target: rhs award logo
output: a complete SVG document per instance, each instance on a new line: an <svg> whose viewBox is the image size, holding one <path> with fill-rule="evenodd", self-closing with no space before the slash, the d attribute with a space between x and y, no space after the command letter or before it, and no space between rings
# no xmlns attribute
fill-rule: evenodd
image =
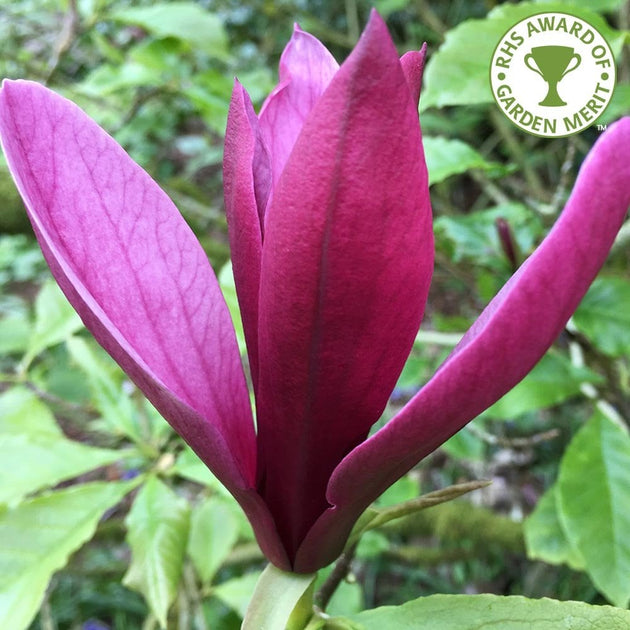
<svg viewBox="0 0 630 630"><path fill-rule="evenodd" d="M524 131L543 137L561 137L574 134L593 124L611 101L616 79L616 71L613 54L606 40L596 28L582 19L566 13L547 12L531 16L515 24L502 38L494 51L490 71L490 79L493 96L504 114Z"/></svg>

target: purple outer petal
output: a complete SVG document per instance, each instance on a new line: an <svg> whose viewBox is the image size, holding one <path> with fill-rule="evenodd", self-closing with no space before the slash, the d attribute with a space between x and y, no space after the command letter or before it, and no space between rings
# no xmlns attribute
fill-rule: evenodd
<svg viewBox="0 0 630 630"><path fill-rule="evenodd" d="M205 254L174 205L146 173L130 159L120 146L72 103L36 83L5 81L0 92L0 136L7 159L46 259L61 288L98 341L112 355L168 421L243 505L256 527L261 544L279 566L288 564L268 511L253 489L256 462L255 437L248 394L229 313Z"/></svg>
<svg viewBox="0 0 630 630"><path fill-rule="evenodd" d="M361 39L308 118L292 152L268 210L261 276L259 346L264 363L260 368L258 398L259 487L276 520L290 557L316 518L326 509L325 490L330 474L341 458L365 438L371 425L380 417L410 350L422 316L433 265L433 241L427 179L417 113L395 49L382 19L374 13Z"/></svg>
<svg viewBox="0 0 630 630"><path fill-rule="evenodd" d="M400 62L408 84L412 94L412 97L417 106L419 102L422 79L426 57L427 46L426 42L419 51L410 51L406 53L401 57Z"/></svg>
<svg viewBox="0 0 630 630"><path fill-rule="evenodd" d="M269 158L264 146L258 126L258 122L248 95L240 83L235 82L227 125L223 166L225 207L229 227L230 247L236 286L247 346L254 389L257 389L258 363L258 301L262 247L262 234L264 215L271 184Z"/></svg>
<svg viewBox="0 0 630 630"><path fill-rule="evenodd" d="M315 524L299 551L293 566L296 571L309 572L332 561L341 551L343 541L361 512L394 481L518 383L532 368L558 336L604 262L630 205L630 117L615 124L599 139L584 162L572 194L560 218L548 236L488 306L459 345L430 381L385 427L350 453L333 472L326 497L332 506Z"/></svg>
<svg viewBox="0 0 630 630"><path fill-rule="evenodd" d="M260 115L260 127L267 146L270 150L272 162L273 184L275 186L282 172L305 120L340 67L330 53L320 41L312 35L303 31L296 25L291 39L285 48L281 57L279 73L280 82L264 103Z"/></svg>

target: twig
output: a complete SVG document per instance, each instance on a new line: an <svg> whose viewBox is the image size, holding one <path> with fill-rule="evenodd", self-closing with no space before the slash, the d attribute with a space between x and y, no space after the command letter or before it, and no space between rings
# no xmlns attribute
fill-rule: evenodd
<svg viewBox="0 0 630 630"><path fill-rule="evenodd" d="M314 602L320 609L324 611L332 596L341 582L348 574L356 550L357 544L355 544L350 547L342 554L329 575L315 595Z"/></svg>
<svg viewBox="0 0 630 630"><path fill-rule="evenodd" d="M355 0L345 0L345 7L347 26L348 37L354 41L358 41L360 34L360 29L357 4Z"/></svg>
<svg viewBox="0 0 630 630"><path fill-rule="evenodd" d="M508 149L522 169L524 176L529 188L534 192L535 196L538 200L544 200L546 196L544 188L538 175L528 162L526 153L520 142L516 138L510 124L498 110L494 109L490 113L493 124L503 139Z"/></svg>
<svg viewBox="0 0 630 630"><path fill-rule="evenodd" d="M65 14L61 30L55 44L53 54L45 80L45 84L49 84L60 63L63 56L71 47L75 39L77 33L79 22L79 14L77 6L77 0L69 0L68 5L68 10Z"/></svg>
<svg viewBox="0 0 630 630"><path fill-rule="evenodd" d="M491 434L470 423L466 428L474 435L483 441L490 445L516 449L524 449L549 440L554 439L560 435L559 429L553 429L526 437L508 438Z"/></svg>

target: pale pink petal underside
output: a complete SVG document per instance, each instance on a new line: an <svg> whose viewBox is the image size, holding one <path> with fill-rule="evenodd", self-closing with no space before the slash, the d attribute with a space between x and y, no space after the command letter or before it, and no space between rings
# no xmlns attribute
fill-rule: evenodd
<svg viewBox="0 0 630 630"><path fill-rule="evenodd" d="M120 146L71 102L37 84L23 81L5 81L0 92L0 133L3 146L37 236L56 279L93 334L207 464L232 490L252 487L255 465L255 437L248 395L230 317L213 272L200 245L173 204L149 176L129 158Z"/></svg>

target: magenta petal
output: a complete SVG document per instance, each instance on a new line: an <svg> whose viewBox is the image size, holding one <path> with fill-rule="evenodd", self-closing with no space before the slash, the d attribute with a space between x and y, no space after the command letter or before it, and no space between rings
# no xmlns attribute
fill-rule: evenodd
<svg viewBox="0 0 630 630"><path fill-rule="evenodd" d="M389 34L380 17L374 14L358 44L307 119L269 206L263 252L260 301L259 350L266 363L261 365L257 400L260 491L270 507L291 557L315 518L327 507L324 494L330 472L348 451L364 439L371 425L379 418L408 355L421 319L433 265L433 244L427 176L416 109Z"/></svg>
<svg viewBox="0 0 630 630"><path fill-rule="evenodd" d="M413 99L417 107L419 102L422 80L426 56L427 46L425 42L420 51L411 51L406 53L401 57L400 62L408 84L411 91Z"/></svg>
<svg viewBox="0 0 630 630"><path fill-rule="evenodd" d="M125 370L172 425L230 489L252 488L255 469L255 437L248 395L230 316L206 256L175 206L146 173L129 158L119 145L72 103L36 83L5 81L0 92L0 133L5 153L43 250L56 279L95 337Z"/></svg>
<svg viewBox="0 0 630 630"><path fill-rule="evenodd" d="M260 124L264 139L271 154L274 187L280 176L297 138L307 117L340 67L330 53L318 39L296 27L291 39L283 51L280 62L280 83L265 101L260 114Z"/></svg>
<svg viewBox="0 0 630 630"><path fill-rule="evenodd" d="M237 81L234 87L227 125L223 166L225 207L229 227L230 245L235 280L246 341L253 383L256 389L258 370L258 300L262 246L262 232L265 212L271 184L269 158L261 138L255 113L248 95Z"/></svg>
<svg viewBox="0 0 630 630"><path fill-rule="evenodd" d="M394 419L342 461L332 475L327 497L333 507L324 514L309 533L294 563L296 570L306 572L333 560L340 552L343 539L360 513L394 481L519 382L543 355L559 334L604 262L630 204L630 117L612 125L601 137L585 160L572 194L560 218L545 240L493 300L437 373Z"/></svg>

